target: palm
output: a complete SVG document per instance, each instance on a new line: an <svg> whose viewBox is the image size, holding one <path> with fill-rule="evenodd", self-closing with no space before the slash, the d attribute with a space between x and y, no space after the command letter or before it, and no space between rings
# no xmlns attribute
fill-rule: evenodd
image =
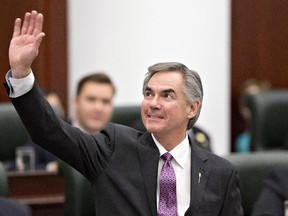
<svg viewBox="0 0 288 216"><path fill-rule="evenodd" d="M28 66L32 64L32 62L37 55L38 53L38 49L35 49L33 45L35 38L33 35L21 35L12 39L10 44L9 53L10 65L16 66L19 65L23 65L23 64Z"/></svg>

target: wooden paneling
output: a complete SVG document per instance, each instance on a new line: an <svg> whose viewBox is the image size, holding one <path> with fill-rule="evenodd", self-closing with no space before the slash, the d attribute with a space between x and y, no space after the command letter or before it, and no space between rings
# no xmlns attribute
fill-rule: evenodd
<svg viewBox="0 0 288 216"><path fill-rule="evenodd" d="M40 87L50 89L56 91L60 96L63 101L65 108L67 108L67 26L67 21L66 0L1 0L0 11L0 30L1 34L0 53L0 69L1 81L3 84L5 74L10 68L8 58L8 49L12 34L14 21L17 17L23 18L25 12L30 11L34 9L44 14L44 31L46 35L41 44L39 54L32 66L34 72ZM3 87L1 89L0 101L9 101Z"/></svg>
<svg viewBox="0 0 288 216"><path fill-rule="evenodd" d="M232 49L231 52L231 98L231 148L234 150L235 137L244 129L244 123L239 114L238 105L240 85L249 78L253 78L270 81L272 88L288 88L288 28L288 21L287 17L288 11L288 1L284 0L232 0L231 44Z"/></svg>

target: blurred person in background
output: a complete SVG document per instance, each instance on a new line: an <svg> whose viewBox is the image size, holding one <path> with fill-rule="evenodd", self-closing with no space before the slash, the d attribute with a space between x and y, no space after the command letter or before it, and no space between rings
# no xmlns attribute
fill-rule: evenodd
<svg viewBox="0 0 288 216"><path fill-rule="evenodd" d="M0 197L0 216L32 216L32 212L31 208L27 205L15 200L8 198L4 197Z"/></svg>
<svg viewBox="0 0 288 216"><path fill-rule="evenodd" d="M269 82L262 80L252 79L248 79L243 83L241 88L240 91L239 108L241 116L243 119L245 123L245 129L236 137L235 144L235 148L236 152L244 153L249 152L250 152L250 138L251 140L250 131L250 127L251 111L248 106L247 103L247 99L249 96L257 94L261 92L269 90L271 86Z"/></svg>
<svg viewBox="0 0 288 216"><path fill-rule="evenodd" d="M260 194L255 204L253 209L252 216L288 216L288 166L282 166L280 167L273 167L272 169L264 181L264 185Z"/></svg>
<svg viewBox="0 0 288 216"><path fill-rule="evenodd" d="M83 131L90 134L94 134L99 132L107 123L111 119L113 111L113 98L116 92L116 89L110 77L106 73L102 72L95 72L82 78L78 83L76 92L76 96L74 100L75 115L71 120L72 125L79 128Z"/></svg>
<svg viewBox="0 0 288 216"><path fill-rule="evenodd" d="M106 124L111 118L113 110L113 98L115 94L116 90L114 85L110 77L103 72L95 72L83 77L79 82L78 81L76 95L74 100L75 114L74 118L68 121L70 123L74 126L79 128L83 131L90 134L94 134L99 132ZM34 143L31 139L25 144L33 147L35 151L35 165L36 169L44 169L48 171L52 171L56 172L58 169L58 158ZM46 99L50 104L57 115L65 120L65 114L63 106L60 97L54 91L44 90L43 93Z"/></svg>

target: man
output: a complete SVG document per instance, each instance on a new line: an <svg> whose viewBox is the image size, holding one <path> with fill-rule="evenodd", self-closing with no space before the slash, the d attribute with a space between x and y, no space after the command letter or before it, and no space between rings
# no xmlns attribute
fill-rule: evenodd
<svg viewBox="0 0 288 216"><path fill-rule="evenodd" d="M245 129L236 137L235 144L235 148L236 152L242 153L246 153L251 151L251 145L250 147L251 140L251 136L250 132L251 128L251 123L252 113L248 105L249 98L251 95L255 95L269 90L271 88L271 84L267 81L263 80L251 79L247 79L242 85L240 90L239 107L240 114L244 121L245 125Z"/></svg>
<svg viewBox="0 0 288 216"><path fill-rule="evenodd" d="M288 214L288 170L287 166L282 166L280 167L273 167L272 169L266 178L264 186L260 195L254 206L252 215L255 216L283 216Z"/></svg>
<svg viewBox="0 0 288 216"><path fill-rule="evenodd" d="M114 85L111 79L104 73L100 72L96 72L82 78L78 83L77 88L77 92L75 100L75 119L71 121L73 125L78 127L85 132L92 134L98 133L107 123L111 119L113 110L113 106L112 101L116 90Z"/></svg>
<svg viewBox="0 0 288 216"><path fill-rule="evenodd" d="M8 198L4 197L0 197L0 216L30 216L32 215L32 211L30 207L27 205L18 201Z"/></svg>
<svg viewBox="0 0 288 216"><path fill-rule="evenodd" d="M9 55L11 69L6 76L8 92L12 102L34 141L53 153L79 171L91 182L93 192L96 215L123 215L128 216L143 215L224 215L243 215L239 186L239 179L235 167L228 161L202 149L189 141L186 131L194 125L200 114L203 92L200 78L196 72L190 70L181 63L159 63L150 67L144 81L143 90L144 99L142 103L141 114L147 132L142 132L126 126L108 123L101 133L94 135L89 135L63 121L54 114L52 109L39 92L39 88L31 70L31 64L36 57L42 38L46 35L42 32L43 20L43 15L33 10L30 14L26 12L22 27L20 18L15 20L14 33L10 44ZM33 112L33 117L29 114Z"/></svg>

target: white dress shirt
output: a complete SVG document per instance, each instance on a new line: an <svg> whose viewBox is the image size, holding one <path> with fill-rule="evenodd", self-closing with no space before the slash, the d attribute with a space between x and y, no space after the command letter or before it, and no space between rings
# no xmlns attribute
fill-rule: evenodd
<svg viewBox="0 0 288 216"><path fill-rule="evenodd" d="M12 77L12 72L10 69L6 75L6 81L10 89L10 92L9 97L14 98L21 96L28 92L32 89L35 79L34 75L32 71L31 72L28 76L24 77L25 78L16 79Z"/></svg>

